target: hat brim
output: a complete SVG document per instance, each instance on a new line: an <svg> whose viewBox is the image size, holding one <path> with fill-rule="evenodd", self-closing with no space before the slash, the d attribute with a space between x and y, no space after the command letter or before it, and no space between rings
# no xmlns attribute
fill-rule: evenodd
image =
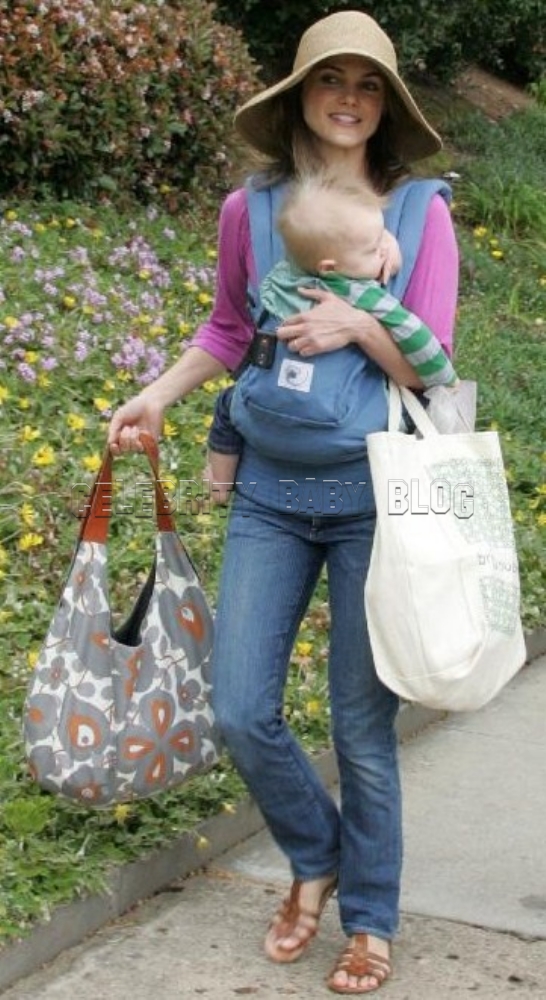
<svg viewBox="0 0 546 1000"><path fill-rule="evenodd" d="M353 51L344 44L343 48L332 48L287 77L251 98L235 113L235 127L248 144L266 156L275 156L278 150L278 137L276 133L276 117L273 113L277 98L303 81L314 66L335 56L348 55L363 55L361 46ZM419 109L407 88L400 78L392 69L379 59L365 55L369 62L376 66L389 83L397 99L393 111L393 138L396 153L403 162L412 162L434 154L442 148L442 141Z"/></svg>

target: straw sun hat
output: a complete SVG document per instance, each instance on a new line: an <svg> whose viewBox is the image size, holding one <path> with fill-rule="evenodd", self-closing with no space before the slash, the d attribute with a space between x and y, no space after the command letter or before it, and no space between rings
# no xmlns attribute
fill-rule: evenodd
<svg viewBox="0 0 546 1000"><path fill-rule="evenodd" d="M235 126L246 141L257 150L268 155L275 155L278 149L278 142L275 132L276 116L274 112L277 97L299 84L315 65L336 56L347 55L361 56L373 63L388 81L396 97L391 110L392 134L397 154L403 161L410 162L430 155L441 148L441 140L422 114L399 75L395 50L388 36L371 17L360 11L346 11L330 15L312 25L302 36L295 58L292 73L284 79L253 97L238 110L235 117Z"/></svg>

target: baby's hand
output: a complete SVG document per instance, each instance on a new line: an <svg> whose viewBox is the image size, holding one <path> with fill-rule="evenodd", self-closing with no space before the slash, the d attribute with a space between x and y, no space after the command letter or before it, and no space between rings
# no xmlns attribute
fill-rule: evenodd
<svg viewBox="0 0 546 1000"><path fill-rule="evenodd" d="M397 240L389 231L385 230L383 234L381 250L384 256L383 265L379 277L379 281L385 285L392 275L396 274L400 270L402 263L402 258L400 248Z"/></svg>

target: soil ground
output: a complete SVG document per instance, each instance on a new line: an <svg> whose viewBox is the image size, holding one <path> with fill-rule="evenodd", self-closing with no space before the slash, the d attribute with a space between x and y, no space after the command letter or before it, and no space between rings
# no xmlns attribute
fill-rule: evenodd
<svg viewBox="0 0 546 1000"><path fill-rule="evenodd" d="M468 67L456 80L454 86L455 92L461 97L478 108L493 120L497 120L518 110L522 110L533 105L534 101L533 97L521 89L477 67Z"/></svg>

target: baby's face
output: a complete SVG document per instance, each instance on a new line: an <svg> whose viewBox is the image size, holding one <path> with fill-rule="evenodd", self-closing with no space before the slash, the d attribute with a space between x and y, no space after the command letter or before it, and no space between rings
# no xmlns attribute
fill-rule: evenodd
<svg viewBox="0 0 546 1000"><path fill-rule="evenodd" d="M383 215L380 209L371 209L364 206L355 212L353 205L344 223L345 237L337 252L336 271L351 278L371 278L376 279L380 276L386 259L388 244L385 234Z"/></svg>

